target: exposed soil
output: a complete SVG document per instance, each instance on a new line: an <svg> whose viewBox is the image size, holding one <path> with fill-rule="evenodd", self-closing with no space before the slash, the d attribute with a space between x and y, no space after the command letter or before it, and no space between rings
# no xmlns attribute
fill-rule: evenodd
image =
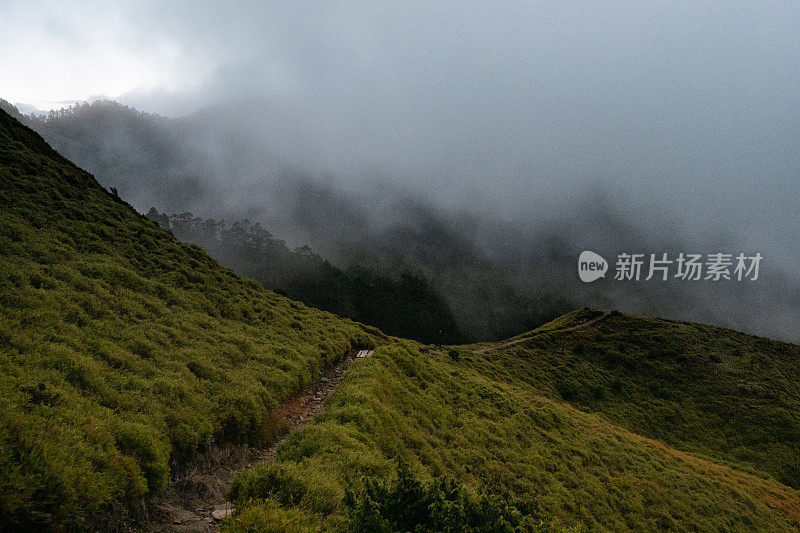
<svg viewBox="0 0 800 533"><path fill-rule="evenodd" d="M258 448L230 445L218 447L197 458L190 467L173 478L170 484L152 504L152 517L147 530L160 532L218 532L218 522L233 513L233 505L224 498L227 490L238 471L251 468L261 462L270 460L274 457L279 446L289 434L308 425L323 409L323 402L335 389L354 360L372 355L373 350L362 350L324 371L318 380L305 390L276 408L272 415L278 424L284 424L289 429L285 436L267 448Z"/></svg>

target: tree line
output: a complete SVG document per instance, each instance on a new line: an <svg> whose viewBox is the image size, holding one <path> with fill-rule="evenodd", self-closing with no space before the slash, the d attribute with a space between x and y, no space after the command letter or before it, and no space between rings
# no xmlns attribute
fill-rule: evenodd
<svg viewBox="0 0 800 533"><path fill-rule="evenodd" d="M290 249L285 242L275 237L258 223L245 219L229 224L222 220L206 219L195 216L190 212L168 215L152 207L145 216L171 232L179 240L200 246L224 266L260 282L266 287L311 306L376 327L388 334L414 339L427 343L448 344L462 341L463 337L448 305L421 273L408 271L392 275L364 266L354 266L344 269L335 266L306 246Z"/></svg>

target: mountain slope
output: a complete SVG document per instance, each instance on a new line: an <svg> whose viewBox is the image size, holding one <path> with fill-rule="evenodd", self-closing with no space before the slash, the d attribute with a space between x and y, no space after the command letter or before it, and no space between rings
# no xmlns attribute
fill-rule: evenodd
<svg viewBox="0 0 800 533"><path fill-rule="evenodd" d="M800 492L775 480L796 483L788 474L796 465L798 414L798 347L706 326L586 310L572 313L535 331L506 342L439 349L411 344L379 347L371 358L355 364L339 389L329 398L324 416L280 446L275 462L240 474L230 494L242 509L226 526L233 531L258 530L269 524L303 524L313 529L404 530L403 516L413 515L424 531L445 529L512 530L514 525L526 529L787 531L800 529ZM753 402L738 401L729 393L747 385ZM396 466L396 456L409 466L413 479ZM492 523L479 522L490 515Z"/></svg>
<svg viewBox="0 0 800 533"><path fill-rule="evenodd" d="M92 527L164 487L171 472L199 450L224 442L266 443L283 431L270 415L271 409L317 377L319 370L357 347L378 345L373 357L355 362L319 418L282 444L274 461L240 474L230 492L240 512L225 525L232 530L358 529L362 530L521 529L678 530L800 530L800 494L797 489L799 347L708 326L585 310L567 315L534 331L503 342L439 349L409 341L389 340L378 331L293 302L221 268L200 249L180 242L99 186L92 177L54 152L39 136L0 111L0 411L0 527Z"/></svg>
<svg viewBox="0 0 800 533"><path fill-rule="evenodd" d="M170 468L189 458L196 450L220 441L260 443L273 439L281 430L268 416L272 408L317 377L319 370L359 346L371 345L379 332L293 302L223 269L198 248L183 244L100 187L92 177L57 154L36 134L0 110L0 310L0 524L19 525L33 521L73 525L159 490L167 482Z"/></svg>
<svg viewBox="0 0 800 533"><path fill-rule="evenodd" d="M504 368L517 380L538 386L554 397L561 397L581 409L603 414L606 418L639 434L662 441L679 449L701 453L768 475L787 485L800 489L800 346L771 340L711 326L586 310L565 316L511 342L475 347L491 359L493 366Z"/></svg>

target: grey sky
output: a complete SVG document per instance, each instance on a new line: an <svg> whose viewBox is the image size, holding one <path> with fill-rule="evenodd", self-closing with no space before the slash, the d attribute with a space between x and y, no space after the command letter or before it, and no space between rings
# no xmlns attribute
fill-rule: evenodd
<svg viewBox="0 0 800 533"><path fill-rule="evenodd" d="M692 235L728 230L783 258L787 269L798 272L798 198L800 183L800 4L793 2L616 2L500 3L410 2L363 3L231 2L39 2L11 0L0 6L7 30L0 34L0 97L45 108L102 94L147 111L181 115L211 104L226 103L241 111L240 126L291 162L355 187L378 180L410 188L445 205L470 206L519 220L593 186L606 189L643 222L670 219Z"/></svg>

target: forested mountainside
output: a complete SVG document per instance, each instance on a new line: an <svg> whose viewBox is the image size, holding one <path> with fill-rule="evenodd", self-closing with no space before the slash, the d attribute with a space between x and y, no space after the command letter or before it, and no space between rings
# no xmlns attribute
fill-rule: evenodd
<svg viewBox="0 0 800 533"><path fill-rule="evenodd" d="M408 271L395 275L364 266L354 266L346 270L336 267L306 246L293 250L257 223L246 220L231 223L198 217L188 213L166 215L151 207L146 216L175 235L179 240L200 246L223 265L307 305L328 311L353 320L378 327L385 333L428 343L457 343L467 337L459 328L449 306L421 274Z"/></svg>

